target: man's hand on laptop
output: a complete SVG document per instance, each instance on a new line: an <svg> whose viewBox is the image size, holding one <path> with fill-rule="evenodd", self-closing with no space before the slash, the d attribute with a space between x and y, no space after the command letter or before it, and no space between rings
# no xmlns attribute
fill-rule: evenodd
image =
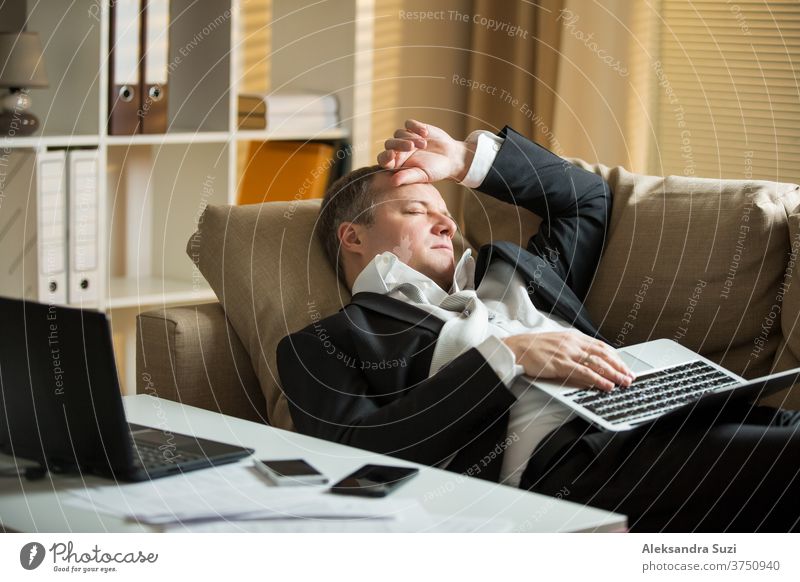
<svg viewBox="0 0 800 582"><path fill-rule="evenodd" d="M576 387L595 387L604 391L610 391L615 385L628 386L635 376L613 349L603 342L576 331L521 334L507 337L502 340L514 353L517 364L522 365L527 375L541 379L567 381Z"/></svg>
<svg viewBox="0 0 800 582"><path fill-rule="evenodd" d="M395 131L394 137L385 141L385 150L378 155L378 162L381 167L395 172L391 179L392 185L397 186L416 183L431 183L442 180L462 181L466 174L474 156L475 146L452 138L447 132L435 126L409 119L405 123L405 128Z"/></svg>

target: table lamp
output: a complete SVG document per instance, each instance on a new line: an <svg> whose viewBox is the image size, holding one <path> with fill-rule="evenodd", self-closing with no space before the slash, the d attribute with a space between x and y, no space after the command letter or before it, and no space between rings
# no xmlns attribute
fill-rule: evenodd
<svg viewBox="0 0 800 582"><path fill-rule="evenodd" d="M0 124L0 136L25 136L33 134L39 127L39 119L28 111L32 102L27 90L34 88L43 88L48 86L39 34L34 32L0 32L0 87L9 88L9 94L1 97Z"/></svg>

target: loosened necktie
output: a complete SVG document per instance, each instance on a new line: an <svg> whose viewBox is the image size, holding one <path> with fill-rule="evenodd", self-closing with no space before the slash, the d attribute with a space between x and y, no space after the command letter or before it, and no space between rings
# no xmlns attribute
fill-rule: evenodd
<svg viewBox="0 0 800 582"><path fill-rule="evenodd" d="M471 290L461 291L448 295L438 306L448 311L459 312L468 317L474 309L474 305L476 301L476 296L475 292ZM430 303L418 287L410 283L404 283L394 288L394 291L402 293L412 301L416 303Z"/></svg>
<svg viewBox="0 0 800 582"><path fill-rule="evenodd" d="M489 331L489 314L485 305L478 299L475 290L464 290L449 295L439 303L439 307L448 311L460 313L461 317L447 320L441 329L432 358L430 369L430 375L434 374L442 367L470 348L476 346L485 339ZM411 283L404 283L393 289L403 294L415 303L430 304L420 289Z"/></svg>

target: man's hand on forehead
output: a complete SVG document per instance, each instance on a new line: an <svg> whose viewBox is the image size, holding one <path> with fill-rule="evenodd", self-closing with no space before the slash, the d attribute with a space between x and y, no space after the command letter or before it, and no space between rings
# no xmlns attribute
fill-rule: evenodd
<svg viewBox="0 0 800 582"><path fill-rule="evenodd" d="M463 142L455 140L443 130L435 126L409 119L405 123L405 127L395 131L393 138L386 140L385 149L378 156L378 162L381 167L394 171L389 182L394 186L418 183L431 183L443 180L461 181L466 174L474 154L473 147Z"/></svg>

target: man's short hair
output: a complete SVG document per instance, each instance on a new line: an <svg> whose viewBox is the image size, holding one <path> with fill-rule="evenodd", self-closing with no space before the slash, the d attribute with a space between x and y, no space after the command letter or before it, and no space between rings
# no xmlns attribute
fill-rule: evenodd
<svg viewBox="0 0 800 582"><path fill-rule="evenodd" d="M331 263L336 269L340 279L345 282L343 266L340 259L340 243L337 230L343 222L350 222L370 226L374 221L374 206L379 195L372 186L372 179L375 174L386 170L377 165L357 169L336 180L327 190L322 202L318 224L317 233L324 247L326 253Z"/></svg>

